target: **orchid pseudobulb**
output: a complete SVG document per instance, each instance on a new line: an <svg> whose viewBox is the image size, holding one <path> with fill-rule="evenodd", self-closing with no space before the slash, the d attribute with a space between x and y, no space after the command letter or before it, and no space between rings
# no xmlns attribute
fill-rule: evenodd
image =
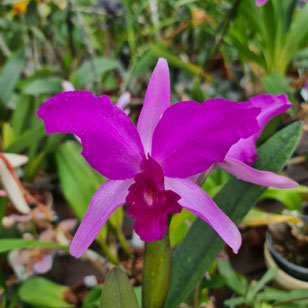
<svg viewBox="0 0 308 308"><path fill-rule="evenodd" d="M136 127L129 117L112 103L108 96L94 97L90 92L82 91L64 92L53 97L43 104L36 114L45 121L47 133L63 132L76 134L81 140L83 147L82 155L93 168L109 179L98 190L94 195L87 211L75 235L70 248L70 253L76 257L80 257L93 241L111 214L119 207L125 203L129 205L127 213L135 219L134 229L143 241L154 241L162 239L167 228L167 215L174 213L179 213L183 207L194 213L211 226L236 253L241 245L241 236L236 226L219 208L203 189L193 182L191 177L208 169L215 164L223 163L232 146L260 132L260 126L258 118L261 109L220 99L208 100L202 104L192 101L178 102L170 107L170 85L168 64L165 59L159 59L150 80L142 110ZM285 187L294 187L294 181L281 177L286 183Z"/></svg>

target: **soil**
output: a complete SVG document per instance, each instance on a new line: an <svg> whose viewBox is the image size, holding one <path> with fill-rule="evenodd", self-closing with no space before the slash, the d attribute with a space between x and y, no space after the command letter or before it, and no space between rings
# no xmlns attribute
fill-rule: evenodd
<svg viewBox="0 0 308 308"><path fill-rule="evenodd" d="M296 234L288 224L284 223L276 224L271 227L271 231L273 246L280 255L288 261L299 266L308 268L308 242L302 241L292 234Z"/></svg>

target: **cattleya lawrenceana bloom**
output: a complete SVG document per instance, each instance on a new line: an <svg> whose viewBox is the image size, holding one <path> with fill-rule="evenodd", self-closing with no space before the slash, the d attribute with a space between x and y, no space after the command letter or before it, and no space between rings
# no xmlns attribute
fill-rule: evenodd
<svg viewBox="0 0 308 308"><path fill-rule="evenodd" d="M135 219L134 229L143 241L153 241L162 239L167 228L167 214L179 213L183 207L194 213L210 225L236 253L241 245L241 236L236 226L219 208L203 189L192 180L192 176L199 174L213 166L220 167L231 172L235 168L251 167L242 162L239 153L247 147L251 147L261 130L260 126L264 126L259 111L267 113L267 108L262 108L262 101L273 98L272 102L283 101L286 105L285 97L260 96L247 103L239 103L218 99L210 99L201 104L193 101L178 102L170 107L170 84L168 64L165 59L159 59L150 80L146 93L143 107L136 127L129 117L112 103L108 96L94 97L90 92L84 91L64 92L53 97L43 104L36 114L45 121L46 132L50 134L58 132L73 133L80 137L83 147L82 155L92 167L109 179L98 190L94 195L87 211L71 243L70 253L76 257L80 257L93 241L111 214L126 202L129 206L126 212ZM286 178L274 175L286 183L284 187L294 187L294 182ZM265 116L265 120L284 110L284 106ZM237 163L229 171L230 158Z"/></svg>

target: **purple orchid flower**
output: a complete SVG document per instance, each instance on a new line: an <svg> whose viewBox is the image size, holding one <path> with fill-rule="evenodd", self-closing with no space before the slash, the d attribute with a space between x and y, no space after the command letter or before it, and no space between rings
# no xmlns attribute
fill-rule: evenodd
<svg viewBox="0 0 308 308"><path fill-rule="evenodd" d="M170 107L170 85L168 64L165 59L159 59L150 80L142 110L136 128L130 118L110 101L109 96L94 97L90 92L82 91L64 92L53 97L43 104L36 114L45 121L46 132L50 134L60 132L76 134L81 140L83 147L82 155L93 168L109 179L98 190L94 195L87 211L71 243L70 252L74 257L80 257L93 241L111 214L124 203L130 204L126 213L136 219L134 229L143 241L153 241L162 239L167 228L167 214L179 213L183 207L194 213L211 226L236 253L241 245L241 236L236 226L219 208L214 202L190 177L206 170L216 163L223 163L230 148L241 140L259 133L260 129L257 118L261 109L223 100L207 100L202 104L192 101L179 102Z"/></svg>
<svg viewBox="0 0 308 308"><path fill-rule="evenodd" d="M259 108L262 110L257 117L257 120L260 128L257 132L248 138L242 139L232 146L226 156L225 160L221 163L215 163L216 167L220 168L232 174L241 180L263 186L281 188L294 188L298 186L296 182L286 177L278 175L274 173L266 171L257 170L251 167L258 157L257 158L255 143L261 134L263 129L270 119L284 112L293 106L288 100L286 95L275 96L269 95L260 95L250 99L249 102L239 103L245 108Z"/></svg>

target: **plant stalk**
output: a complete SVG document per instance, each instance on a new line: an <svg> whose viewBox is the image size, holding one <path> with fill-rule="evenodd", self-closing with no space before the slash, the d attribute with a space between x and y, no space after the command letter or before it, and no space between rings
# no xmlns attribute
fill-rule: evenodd
<svg viewBox="0 0 308 308"><path fill-rule="evenodd" d="M167 229L163 239L158 241L152 242L146 242L145 247L145 253L143 269L142 294L142 308L159 308L163 307L164 302L167 295L171 277L171 267L172 257L169 238L169 230Z"/></svg>

